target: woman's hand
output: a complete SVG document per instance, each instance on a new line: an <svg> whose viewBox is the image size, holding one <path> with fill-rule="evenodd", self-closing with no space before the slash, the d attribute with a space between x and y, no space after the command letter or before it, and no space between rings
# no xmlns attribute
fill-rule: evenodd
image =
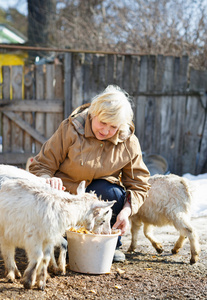
<svg viewBox="0 0 207 300"><path fill-rule="evenodd" d="M63 183L61 179L56 177L51 177L53 178L46 178L46 183L50 184L51 187L55 189L61 190L65 190L66 189L63 185Z"/></svg>
<svg viewBox="0 0 207 300"><path fill-rule="evenodd" d="M116 223L113 225L112 229L120 229L121 231L121 235L123 235L126 231L129 226L129 217L131 214L131 207L129 203L127 202L126 202L123 208L117 216Z"/></svg>

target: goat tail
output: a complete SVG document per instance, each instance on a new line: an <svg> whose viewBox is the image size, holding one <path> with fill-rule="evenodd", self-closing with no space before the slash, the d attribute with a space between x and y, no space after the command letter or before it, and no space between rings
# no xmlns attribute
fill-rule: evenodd
<svg viewBox="0 0 207 300"><path fill-rule="evenodd" d="M185 188L186 192L191 198L192 200L193 194L194 193L196 189L194 185L193 185L189 179L181 177L181 182Z"/></svg>

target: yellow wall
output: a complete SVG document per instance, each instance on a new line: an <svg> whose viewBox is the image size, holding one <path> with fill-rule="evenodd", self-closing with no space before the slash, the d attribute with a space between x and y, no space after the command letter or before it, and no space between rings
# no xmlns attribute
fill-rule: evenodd
<svg viewBox="0 0 207 300"><path fill-rule="evenodd" d="M28 55L26 54L6 54L0 53L0 66L9 65L24 65L24 62Z"/></svg>
<svg viewBox="0 0 207 300"><path fill-rule="evenodd" d="M8 53L2 54L4 53L0 53L0 85L2 82L2 66L8 66L19 65L23 65L25 64L25 60L28 56L28 54L26 53L12 54ZM0 87L0 99L2 99L2 95L1 86Z"/></svg>

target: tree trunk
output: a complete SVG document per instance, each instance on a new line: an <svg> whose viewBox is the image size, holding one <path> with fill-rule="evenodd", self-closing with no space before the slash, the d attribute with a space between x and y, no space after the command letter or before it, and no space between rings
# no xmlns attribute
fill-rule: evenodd
<svg viewBox="0 0 207 300"><path fill-rule="evenodd" d="M32 0L28 0L28 46L32 46L51 47L54 41L55 32L56 6L56 0L40 0L36 1ZM42 52L30 52L30 58L35 59L36 55L41 57L45 54Z"/></svg>

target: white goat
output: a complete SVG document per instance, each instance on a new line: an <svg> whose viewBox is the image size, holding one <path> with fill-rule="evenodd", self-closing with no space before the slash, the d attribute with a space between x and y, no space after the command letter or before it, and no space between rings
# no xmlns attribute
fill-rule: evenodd
<svg viewBox="0 0 207 300"><path fill-rule="evenodd" d="M134 251L136 248L138 240L138 232L143 222L144 225L144 233L159 254L163 251L162 244L155 240L153 233L153 227L156 226L161 227L167 225L173 225L180 232L180 236L171 252L175 255L184 244L187 236L190 242L191 254L190 264L193 264L199 260L200 247L197 235L190 222L191 215L190 211L191 205L191 194L189 186L184 178L171 174L169 175L155 175L150 178L149 182L152 186L144 203L140 208L137 214L131 217L131 231L132 237L131 244L128 250L130 252Z"/></svg>
<svg viewBox="0 0 207 300"><path fill-rule="evenodd" d="M48 265L55 246L61 243L66 230L72 226L83 226L89 230L97 231L100 226L105 222L109 232L110 230L110 220L112 213L111 206L116 202L106 202L98 200L95 194L89 193L85 193L84 185L83 183L79 186L77 195L72 195L67 192L60 191L53 189L40 178L36 177L35 181L31 180L31 174L25 171L17 169L16 172L24 172L28 174L29 180L24 178L12 178L6 174L2 175L1 170L6 167L11 170L12 166L1 166L0 171L1 190L0 191L0 243L2 256L4 260L7 278L8 280L13 282L16 277L20 277L21 275L14 261L15 247L25 248L27 254L29 263L24 273L22 282L25 288L31 288L37 280L37 284L38 288L43 290L46 284L47 270Z"/></svg>
<svg viewBox="0 0 207 300"><path fill-rule="evenodd" d="M29 172L29 165L31 164L33 157L30 157L27 162L26 167L27 172L23 169L18 168L14 166L8 165L0 165L0 181L6 179L4 178L10 179L19 178L23 178L31 180L32 182L36 182L38 184L46 183L46 179L44 178L38 177ZM55 274L59 274L64 275L66 272L66 262L67 244L67 240L62 237L61 236L60 240L57 245L54 245L60 249L60 251L58 261L58 265L55 259L54 252L55 251L52 251L51 256L51 260L49 264L50 270L52 272ZM13 280L12 278L8 279L12 282ZM20 272L19 275L15 275L20 278Z"/></svg>

